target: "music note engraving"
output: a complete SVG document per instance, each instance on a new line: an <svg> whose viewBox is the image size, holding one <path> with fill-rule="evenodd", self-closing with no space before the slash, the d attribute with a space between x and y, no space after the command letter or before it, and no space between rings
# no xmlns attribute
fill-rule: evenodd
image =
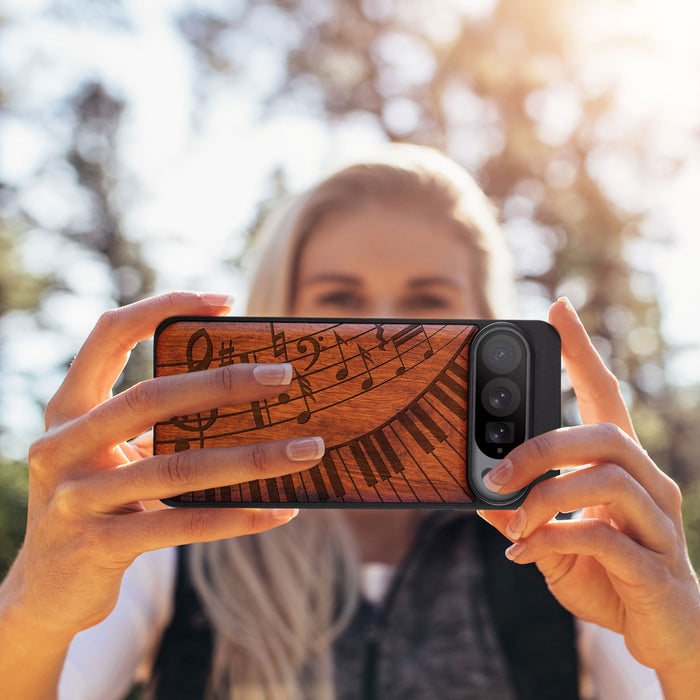
<svg viewBox="0 0 700 700"><path fill-rule="evenodd" d="M270 330L274 359L283 355L285 362L289 362L287 350L287 344L284 330L276 332L274 328L274 323L270 322ZM289 393L281 393L279 396L280 403L288 403L290 399Z"/></svg>
<svg viewBox="0 0 700 700"><path fill-rule="evenodd" d="M357 345L361 359L363 360L364 365L367 376L361 383L361 388L366 391L372 387L374 382L371 373L369 369L368 363L374 364L374 361L372 360L370 352L366 350L358 343Z"/></svg>
<svg viewBox="0 0 700 700"><path fill-rule="evenodd" d="M347 378L349 373L347 362L343 352L342 346L344 345L347 346L347 342L340 337L338 333L334 330L334 334L336 341L336 346L340 354L341 360L343 367L337 370L336 375L336 380L343 380Z"/></svg>
<svg viewBox="0 0 700 700"><path fill-rule="evenodd" d="M270 322L270 329L273 351L273 355L276 359L280 356L284 356L285 362L289 361L287 350L287 344L284 330L276 332L274 328L274 323Z"/></svg>
<svg viewBox="0 0 700 700"><path fill-rule="evenodd" d="M310 397L314 402L316 401L309 380L304 376L300 372L296 371L296 379L299 385L301 391L301 395L305 405L305 409L298 414L296 418L297 422L301 424L308 422L311 416L308 400Z"/></svg>

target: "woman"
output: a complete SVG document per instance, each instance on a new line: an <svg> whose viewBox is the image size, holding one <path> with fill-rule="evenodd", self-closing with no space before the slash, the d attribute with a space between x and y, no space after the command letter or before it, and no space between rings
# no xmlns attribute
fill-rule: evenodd
<svg viewBox="0 0 700 700"><path fill-rule="evenodd" d="M355 670L370 668L370 686L392 696L374 656L357 659L358 619L358 562L380 565L380 584L365 586L367 595L381 597L396 565L401 569L430 529L429 554L452 541L443 525L475 545L488 538L469 516L437 526L416 511L305 513L285 527L252 538L235 536L259 532L289 521L295 511L156 509L151 500L255 476L298 471L319 461L318 440L279 441L257 447L192 451L184 458L148 457L148 440L125 441L160 420L221 405L272 397L285 389L283 368L240 366L144 383L112 398L111 389L133 344L150 336L161 318L176 314L221 314L230 308L222 296L182 294L152 299L105 314L81 350L47 412L47 433L31 448L29 519L24 547L2 586L0 616L1 668L9 697L45 697L54 691L73 635L105 618L115 606L124 571L139 553L184 542L227 540L191 548L189 567L179 566L176 607L156 664L160 682L177 668L172 651L185 643L204 610L214 637L210 688L234 688L234 697L354 697L363 691ZM560 300L551 308L550 319L562 337L563 357L577 394L585 425L537 437L515 450L490 474L492 490L515 491L551 468L587 466L536 486L518 512L486 512L481 515L514 542L507 555L517 563L536 562L552 594L574 615L621 634L635 659L655 669L667 698L689 698L698 684L700 593L684 544L678 487L655 466L638 444L615 380L600 361L570 305ZM433 152L406 147L376 166L365 165L339 173L303 197L273 225L251 289L249 313L349 316L477 317L506 314L498 294L509 274L498 270L506 258L484 197L464 172ZM451 611L461 621L452 638L449 615L437 612L422 629L391 629L396 683L409 676L414 697L441 696L422 689L424 664L429 667L428 683L465 673L445 697L515 697L518 673L508 669L508 641L495 630L498 605L489 604L484 561L459 539L460 546L431 563L443 567L434 581L420 569L412 580L423 590L408 618L419 621L432 589L459 568L473 595ZM111 616L102 627L118 642L99 656L107 668L119 666L114 654L127 654L137 645L119 626L129 615ZM169 622L167 604L152 616L154 642ZM199 596L188 616L177 613L193 584ZM583 509L582 520L549 522L556 512ZM119 606L154 607L137 585L137 594ZM466 644L475 658L452 655ZM168 585L150 591L156 603Z"/></svg>

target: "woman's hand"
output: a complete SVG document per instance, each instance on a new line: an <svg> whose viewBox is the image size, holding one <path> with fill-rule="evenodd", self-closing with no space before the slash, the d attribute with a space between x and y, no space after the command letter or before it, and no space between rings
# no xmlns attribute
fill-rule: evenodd
<svg viewBox="0 0 700 700"><path fill-rule="evenodd" d="M549 589L572 614L623 634L629 651L639 662L656 669L666 692L682 697L677 690L694 678L694 693L700 685L700 590L687 553L681 517L681 494L677 485L654 464L637 440L616 379L605 367L569 302L561 299L550 308L550 321L561 335L563 360L574 387L584 425L557 430L534 438L516 448L484 479L490 489L506 493L518 490L551 469L575 469L535 484L518 511L485 511L479 513L514 542L506 555L517 563L535 563L545 577ZM553 521L556 513L582 509L581 518L568 521Z"/></svg>
<svg viewBox="0 0 700 700"><path fill-rule="evenodd" d="M123 572L138 555L147 550L196 541L205 541L258 532L288 521L296 512L292 509L168 509L155 501L185 492L282 474L309 468L322 456L322 441L315 439L282 440L246 446L187 451L170 455L148 456L147 439L127 440L150 429L154 423L224 405L248 402L276 396L288 386L291 371L278 365L240 365L145 381L113 397L112 389L135 343L150 337L161 320L170 315L223 314L229 309L224 296L177 293L149 299L104 314L76 357L64 381L46 410L46 432L31 448L29 457L30 485L27 529L23 548L0 591L0 609L19 611L28 625L33 620L45 636L67 637L102 620L115 606ZM260 381L260 367L278 368L277 374ZM287 448L293 441L300 450L288 453Z"/></svg>

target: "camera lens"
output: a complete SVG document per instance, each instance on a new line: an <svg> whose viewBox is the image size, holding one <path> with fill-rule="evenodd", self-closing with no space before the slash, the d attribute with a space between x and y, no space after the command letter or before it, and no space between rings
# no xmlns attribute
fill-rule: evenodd
<svg viewBox="0 0 700 700"><path fill-rule="evenodd" d="M520 362L522 357L522 350L518 341L513 337L503 333L498 333L486 341L484 347L482 354L483 360L488 369L496 373L502 374L510 372L516 368Z"/></svg>
<svg viewBox="0 0 700 700"><path fill-rule="evenodd" d="M510 392L505 387L498 387L489 394L489 402L492 407L497 410L501 410L508 407L510 405L512 397Z"/></svg>
<svg viewBox="0 0 700 700"><path fill-rule="evenodd" d="M521 400L521 393L517 385L511 380L504 377L497 377L486 383L481 393L481 399L483 407L491 414L500 417L506 416L516 411L520 404Z"/></svg>
<svg viewBox="0 0 700 700"><path fill-rule="evenodd" d="M488 422L486 425L486 438L487 442L492 443L503 444L512 443L514 438L514 424L511 422Z"/></svg>

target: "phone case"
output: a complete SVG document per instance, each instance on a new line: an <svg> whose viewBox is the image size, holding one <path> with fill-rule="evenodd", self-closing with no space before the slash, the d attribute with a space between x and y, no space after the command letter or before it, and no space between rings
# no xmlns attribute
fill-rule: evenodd
<svg viewBox="0 0 700 700"><path fill-rule="evenodd" d="M498 321L454 321L175 317L162 322L155 335L155 375L162 376L209 369L243 362L291 362L294 371L291 386L274 399L215 409L194 415L175 417L154 427L154 454L164 454L184 450L313 435L323 436L327 449L321 461L310 469L283 476L183 494L164 502L179 506L298 506L471 508L515 507L526 493L485 499L478 481L498 459L487 460L483 473L470 474L470 407L477 399L470 385L470 350L480 332ZM560 426L560 361L558 335L550 325L539 321L509 321L525 339L529 359L528 410L525 438Z"/></svg>

